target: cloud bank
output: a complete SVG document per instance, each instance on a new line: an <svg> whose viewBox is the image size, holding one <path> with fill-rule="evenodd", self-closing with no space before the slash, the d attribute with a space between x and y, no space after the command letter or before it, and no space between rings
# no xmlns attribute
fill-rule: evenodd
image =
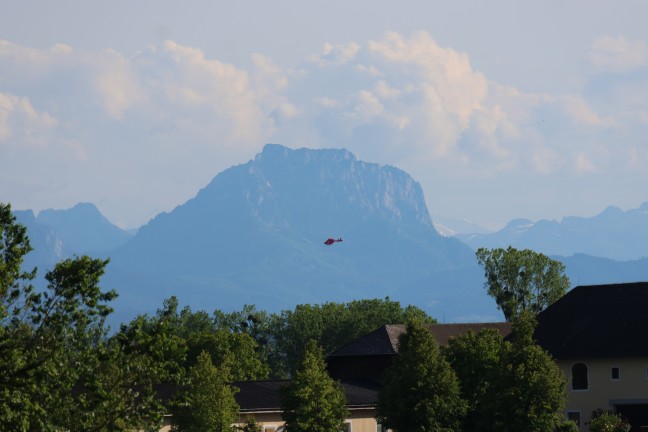
<svg viewBox="0 0 648 432"><path fill-rule="evenodd" d="M252 158L267 141L295 147L346 147L365 160L393 164L409 172L422 183L429 202L451 206L459 190L474 189L474 199L489 187L496 200L518 195L522 206L529 200L570 200L575 190L533 193L541 182L572 181L579 188L594 176L630 175L638 183L648 180L648 147L644 137L648 118L647 66L648 50L645 43L622 36L601 35L582 54L591 65L590 81L598 83L573 94L531 94L490 79L471 65L469 54L439 45L428 32L404 35L391 31L374 40L326 45L305 56L301 64L284 66L259 53L251 53L252 66L246 69L208 57L201 49L169 40L128 56L113 50L86 52L59 43L48 49L35 49L0 40L0 188L0 197L18 208L61 208L83 201L95 201L108 217L123 226L134 226L189 199L219 171ZM632 73L633 81L620 77ZM516 177L526 180L511 184Z"/></svg>

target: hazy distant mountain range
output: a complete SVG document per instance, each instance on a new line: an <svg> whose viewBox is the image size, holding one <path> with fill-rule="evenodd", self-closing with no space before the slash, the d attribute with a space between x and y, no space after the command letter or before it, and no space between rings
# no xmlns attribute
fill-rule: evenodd
<svg viewBox="0 0 648 432"><path fill-rule="evenodd" d="M542 220L535 222L525 219L515 219L500 231L487 234L464 234L455 236L473 248L484 247L492 248L512 246L521 249L528 248L550 255L561 255L586 254L618 260L629 260L648 257L648 203L644 203L639 208L625 211L611 205L598 215L589 218L579 217L566 217L559 221Z"/></svg>
<svg viewBox="0 0 648 432"><path fill-rule="evenodd" d="M419 306L444 321L497 320L503 318L483 288L483 276L471 249L482 246L530 248L557 257L567 264L567 271L574 284L648 280L648 259L620 263L609 258L628 259L647 255L648 203L626 213L612 207L593 218L566 218L561 222L514 221L497 233L446 237L438 233L427 210L420 185L406 173L393 167L361 162L346 150L291 149L270 143L250 162L222 171L192 199L168 213L161 213L133 235L111 224L92 204L84 203L67 210L45 210L36 216L30 211L15 211L19 221L27 226L34 250L26 262L46 269L65 256L84 253L111 258L103 286L115 288L121 293L116 305L119 321L138 313L155 311L170 294L178 296L182 304L209 311L218 308L230 311L247 303L273 311L304 303L387 297ZM327 237L343 238L342 242L324 246Z"/></svg>

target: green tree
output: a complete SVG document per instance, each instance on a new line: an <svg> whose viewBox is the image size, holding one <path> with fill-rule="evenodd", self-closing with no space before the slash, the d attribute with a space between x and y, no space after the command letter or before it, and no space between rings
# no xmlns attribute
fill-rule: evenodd
<svg viewBox="0 0 648 432"><path fill-rule="evenodd" d="M275 376L289 376L294 371L301 356L311 340L315 340L318 345L322 347L325 353L329 353L347 344L361 336L385 324L398 324L416 319L432 324L436 321L419 308L412 306L402 307L399 302L387 298L383 299L358 300L347 303L328 302L320 305L297 305L294 310L284 310L278 315L271 315L270 320L271 347L269 360Z"/></svg>
<svg viewBox="0 0 648 432"><path fill-rule="evenodd" d="M379 394L377 417L378 421L385 426L398 431L459 431L467 409L467 403L461 398L459 382L451 366L440 353L435 339L424 325L416 321L408 323L407 330L399 339L399 353L383 376L383 387Z"/></svg>
<svg viewBox="0 0 648 432"><path fill-rule="evenodd" d="M162 363L151 354L170 347L166 340L161 344L147 343L139 358L132 355L132 347L140 345L142 341L129 336L119 344L106 336L105 319L112 309L107 304L116 297L115 291L102 291L98 283L108 262L84 256L63 260L44 276L48 286L37 292L31 284L37 271L23 272L21 267L25 254L31 250L25 228L15 222L9 205L0 204L0 430L25 431L35 430L48 431L71 430L100 431L118 431L157 425L162 415L161 408L153 396L153 389L140 376L162 378L156 367ZM134 366L141 358L152 359L136 376ZM124 379L119 375L129 370L138 381Z"/></svg>
<svg viewBox="0 0 648 432"><path fill-rule="evenodd" d="M201 432L206 431L219 432L232 431L232 424L238 420L239 408L235 399L236 388L230 385L231 378L228 365L231 360L229 359L218 367L214 366L208 352L202 352L198 357L196 364L191 369L189 373L189 381L186 388L180 394L173 410L173 419L174 423L172 430L180 432Z"/></svg>
<svg viewBox="0 0 648 432"><path fill-rule="evenodd" d="M492 377L484 399L481 420L491 430L501 432L516 432L522 430L533 432L551 431L561 426L564 422L561 412L564 408L565 400L565 381L561 371L548 353L534 342L533 333L536 322L534 316L528 312L523 312L513 323L512 341L505 343L496 373Z"/></svg>
<svg viewBox="0 0 648 432"><path fill-rule="evenodd" d="M466 432L483 432L493 430L490 426L483 421L485 407L488 403L488 398L492 397L491 384L498 377L501 360L505 347L505 343L500 333L493 329L484 329L476 334L471 331L450 340L442 350L444 356L449 362L455 371L460 383L462 398L467 401L468 410L464 421L462 430Z"/></svg>
<svg viewBox="0 0 648 432"><path fill-rule="evenodd" d="M248 333L239 331L239 329L218 323L203 311L193 311L187 306L178 314L179 305L176 297L171 297L164 301L164 307L157 311L157 319L163 319L169 323L168 328L171 334L184 342L188 353L183 367L187 370L194 365L200 353L206 350L210 355L213 363L220 366L228 356L237 359L229 365L233 380L249 380L264 379L268 377L269 369L262 352L254 338Z"/></svg>
<svg viewBox="0 0 648 432"><path fill-rule="evenodd" d="M69 404L72 397L72 389L77 383L83 368L75 366L87 364L86 360L94 355L94 342L102 337L105 318L112 309L106 304L116 297L115 291L102 292L98 284L108 261L92 259L86 256L62 261L46 274L47 288L37 293L31 283L36 275L36 269L25 271L21 269L25 254L32 250L24 227L16 222L9 204L0 204L0 430L52 430L57 427L55 414Z"/></svg>
<svg viewBox="0 0 648 432"><path fill-rule="evenodd" d="M311 341L308 346L292 381L282 388L281 396L282 406L282 414L287 432L340 432L345 429L344 420L349 414L346 408L346 402L344 392L340 385L328 376L322 350L317 345L315 341Z"/></svg>
<svg viewBox="0 0 648 432"><path fill-rule="evenodd" d="M200 352L205 351L209 353L214 363L218 365L224 363L226 358L230 356L237 360L230 365L230 370L233 380L256 380L268 378L269 368L259 357L256 343L252 337L244 333L234 333L224 330L204 331L192 334L186 341L188 349L187 362L188 366L194 364Z"/></svg>
<svg viewBox="0 0 648 432"><path fill-rule="evenodd" d="M238 426L236 429L239 431L244 432L263 432L263 428L262 427L256 420L253 416L247 416L246 421L242 426Z"/></svg>
<svg viewBox="0 0 648 432"><path fill-rule="evenodd" d="M590 432L628 432L631 428L630 424L619 414L612 411L599 409L593 412L589 424L589 428Z"/></svg>
<svg viewBox="0 0 648 432"><path fill-rule="evenodd" d="M476 254L479 264L484 268L486 281L484 285L490 296L494 298L498 306L503 312L507 321L512 320L523 311L527 310L533 313L537 314L562 297L570 286L569 278L564 274L565 268L563 264L544 255L527 249L519 250L509 246L508 249L489 249L481 248L477 250Z"/></svg>
<svg viewBox="0 0 648 432"><path fill-rule="evenodd" d="M128 431L135 429L149 429L158 426L167 410L158 394L158 389L162 387L177 386L184 376L183 365L186 353L184 341L173 334L173 318L167 307L174 308L165 303L165 310L152 317L145 315L138 316L129 323L122 324L117 332L110 337L101 339L95 348L96 355L86 360L84 374L79 377L74 403L69 409L60 413L67 419L67 428L71 430Z"/></svg>

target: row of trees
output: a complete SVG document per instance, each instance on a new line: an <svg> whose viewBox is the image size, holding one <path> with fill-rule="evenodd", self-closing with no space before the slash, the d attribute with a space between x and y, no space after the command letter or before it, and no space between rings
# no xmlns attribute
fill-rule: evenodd
<svg viewBox="0 0 648 432"><path fill-rule="evenodd" d="M523 314L514 323L512 341L504 340L496 330L484 330L477 334L470 332L454 339L440 350L427 328L416 322L410 323L400 342L400 353L386 373L378 407L379 418L382 424L397 430L480 431L553 431L564 423L561 413L565 402L565 388L563 374L548 354L532 340L534 321L531 315Z"/></svg>
<svg viewBox="0 0 648 432"><path fill-rule="evenodd" d="M528 428L533 396L555 391L553 371L529 372L543 370L546 364L544 353L531 342L529 325L517 324L520 336L510 343L488 332L458 338L441 352L422 325L435 322L424 311L412 306L403 307L389 298L317 305L301 305L274 315L247 306L237 313L192 311L188 306L180 310L177 298L168 298L154 316L142 315L112 332L104 324L116 292L101 290L99 283L108 261L83 256L62 261L46 274L47 288L37 291L32 284L37 270L25 271L21 268L23 258L31 249L25 228L15 222L10 205L0 204L0 430L63 430L112 431L154 428L171 408L179 430L227 430L237 411L234 400L235 389L230 383L238 380L295 377L284 395L286 419L290 431L315 430L314 423L300 423L310 415L320 415L315 422L336 431L346 410L335 407L343 403L339 388L325 379L323 352L329 352L384 324L412 322L401 344L401 355L388 375L380 410L384 424L400 430L412 430L399 423L398 412L417 418L435 418L432 428L476 430L507 430L495 403L510 410L514 401L529 400L518 412ZM530 257L515 258L515 250L502 254L497 251L479 250L478 259L485 269L489 291L508 318L520 318L526 310L539 311L566 290L560 267L556 276L539 280L535 273L555 274L553 261L534 268ZM407 382L437 387L409 393L423 395L422 401L406 403L407 390L396 386ZM319 394L334 405L325 409L315 398ZM539 425L554 421L556 417L537 415ZM553 396L544 394L542 401L553 410ZM337 416L333 423L326 423L323 414ZM313 383L321 383L320 387L302 390ZM449 413L444 420L431 414ZM425 374L418 378L407 374Z"/></svg>
<svg viewBox="0 0 648 432"><path fill-rule="evenodd" d="M399 431L519 432L523 430L533 432L575 432L579 429L575 423L564 419L562 412L565 402L565 382L560 369L546 352L533 341L535 319L532 313L523 312L514 320L512 338L505 340L497 330L485 329L477 333L470 332L451 339L447 346L439 347L426 325L416 320L409 323L406 332L400 337L399 354L383 376L383 386L379 394L377 421L386 427ZM313 342L308 348L294 379L282 390L282 409L287 432L315 432L344 431L344 419L348 417L342 388L327 375L322 351ZM627 432L631 427L622 417L611 411L596 410L589 425L591 431ZM260 431L247 425L246 431Z"/></svg>
<svg viewBox="0 0 648 432"><path fill-rule="evenodd" d="M106 327L106 318L112 311L110 304L117 293L100 288L100 280L109 261L85 256L64 260L45 274L46 288L36 289L33 284L37 270L24 271L21 263L31 248L25 227L16 223L9 204L0 204L0 430L39 431L79 430L90 431L113 431L155 428L170 408L174 411L180 430L206 430L191 424L199 412L194 408L218 394L217 389L224 395L218 401L226 401L236 390L225 384L233 381L295 376L298 360L312 339L322 349L329 352L384 324L406 322L412 319L434 322L427 314L413 306L404 307L389 299L298 306L294 309L271 315L247 305L242 311L226 313L218 310L211 314L180 307L176 298L167 299L156 314L139 316L114 331ZM213 391L200 393L208 382ZM221 415L222 425L230 422ZM180 388L178 393L168 391Z"/></svg>

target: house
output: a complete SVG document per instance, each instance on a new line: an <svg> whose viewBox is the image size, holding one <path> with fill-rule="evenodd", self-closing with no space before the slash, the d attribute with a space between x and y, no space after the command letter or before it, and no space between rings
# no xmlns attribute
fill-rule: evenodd
<svg viewBox="0 0 648 432"><path fill-rule="evenodd" d="M580 286L573 289L562 298L538 315L538 325L535 332L536 341L554 357L567 380L567 417L576 421L582 430L587 430L586 426L594 409L613 409L627 417L633 427L633 431L648 430L648 282L606 285Z"/></svg>
<svg viewBox="0 0 648 432"><path fill-rule="evenodd" d="M599 409L613 409L627 417L635 431L648 431L648 282L576 287L538 315L538 325L535 331L535 339L555 360L565 376L567 388L566 417L577 422L580 430L587 431L592 411ZM398 339L406 330L406 325L385 325L326 356L330 376L339 381L344 389L351 414L346 420L349 432L385 432L375 419L381 375L398 353ZM236 396L240 409L240 423L245 422L247 416L254 416L267 432L282 431L282 423L279 390L287 381L254 381L234 383L241 390ZM452 338L470 331L477 333L483 329L495 329L505 338L511 333L511 323L472 323L468 324L437 324L427 326L439 345L445 345Z"/></svg>
<svg viewBox="0 0 648 432"><path fill-rule="evenodd" d="M613 409L627 418L635 431L648 431L648 282L576 287L538 315L538 325L535 332L536 342L554 358L566 378L567 386L566 417L575 421L585 431L595 409ZM377 379L398 352L397 339L405 330L405 325L386 325L331 354L327 358L330 375L337 379ZM477 332L485 328L495 328L505 337L511 332L511 323L482 323L478 324L458 324L432 325L428 328L440 345L446 344L450 338L471 330Z"/></svg>
<svg viewBox="0 0 648 432"><path fill-rule="evenodd" d="M398 337L406 331L406 325L385 325L327 356L327 367L332 378L339 381L343 388L347 399L347 407L352 415L346 420L348 432L384 432L385 430L375 419L379 391L380 387L379 378L398 353ZM263 427L265 432L281 431L283 424L279 390L288 381L273 380L269 381L251 381L234 383L241 391L235 395L240 408L240 424L244 423L248 416L253 416ZM440 345L446 344L451 337L457 336L470 330L477 332L485 328L496 328L504 337L511 332L511 323L481 323L477 324L436 324L428 327Z"/></svg>
<svg viewBox="0 0 648 432"><path fill-rule="evenodd" d="M243 424L249 416L253 416L262 426L264 432L281 432L284 422L281 416L280 388L287 384L288 380L268 380L264 381L250 381L233 383L241 390L236 394L236 400L240 407L240 416L239 423ZM382 432L382 428L375 420L375 408L378 396L379 386L374 382L359 380L347 380L340 383L346 395L347 405L350 415L346 420L347 432Z"/></svg>

